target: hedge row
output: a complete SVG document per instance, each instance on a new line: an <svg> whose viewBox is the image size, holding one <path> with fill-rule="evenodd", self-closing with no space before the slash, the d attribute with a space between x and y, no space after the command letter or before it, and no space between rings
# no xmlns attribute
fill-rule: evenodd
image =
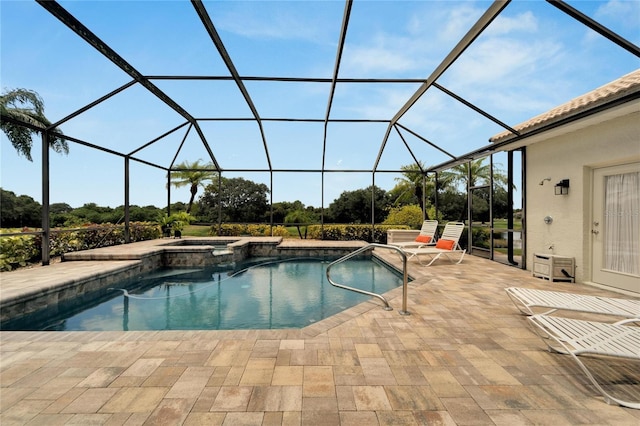
<svg viewBox="0 0 640 426"><path fill-rule="evenodd" d="M309 238L336 241L348 241L359 240L374 243L386 244L387 240L387 231L393 229L411 229L410 227L401 225L376 225L374 229L370 224L348 225L343 225L325 224L324 226L318 225L312 225L308 227L308 234Z"/></svg>
<svg viewBox="0 0 640 426"><path fill-rule="evenodd" d="M60 230L53 230L51 235L50 244L51 256L57 256L71 252L95 248L124 244L124 227L105 224L96 225L86 229L68 231ZM410 227L401 225L377 225L373 229L370 224L356 225L326 224L324 226L318 225L309 225L307 231L307 237L311 239L319 239L337 241L352 241L356 240L386 244L387 240L387 231L391 229L410 229ZM41 257L41 235L25 235L0 238L0 271L7 271L19 266L25 266L29 263L38 261ZM286 237L290 236L287 228L280 226L271 227L265 224L222 224L221 226L213 225L209 235L218 236L279 236ZM161 229L156 223L136 222L130 224L131 242L161 238Z"/></svg>
<svg viewBox="0 0 640 426"><path fill-rule="evenodd" d="M85 229L76 229L69 231L55 229L51 231L50 244L50 256L57 256L71 252L115 245L124 244L124 227L110 224L94 225ZM19 266L25 266L29 263L36 262L41 258L41 235L17 235L17 236L0 237L0 271L7 271ZM130 236L132 242L155 239L161 237L160 227L156 223L144 222L132 222L130 226Z"/></svg>
<svg viewBox="0 0 640 426"><path fill-rule="evenodd" d="M30 262L37 259L40 252L40 246L35 244L35 235L26 235L24 236L12 236L0 238L0 271L8 271L19 266L25 266Z"/></svg>
<svg viewBox="0 0 640 426"><path fill-rule="evenodd" d="M218 225L217 224L211 226L209 233L213 236L278 236L287 237L290 235L287 229L282 226L274 226L272 234L270 225L266 224L224 224Z"/></svg>
<svg viewBox="0 0 640 426"><path fill-rule="evenodd" d="M392 229L411 229L407 226L397 225L377 225L373 231L371 225L343 225L325 224L322 228L321 225L311 225L307 226L307 238L312 239L319 239L337 241L349 241L358 240L385 244L387 240L387 230ZM209 235L216 236L277 236L287 237L291 235L284 226L273 226L273 234L269 225L255 224L223 224L221 225L212 225ZM322 229L324 229L324 235L322 235Z"/></svg>

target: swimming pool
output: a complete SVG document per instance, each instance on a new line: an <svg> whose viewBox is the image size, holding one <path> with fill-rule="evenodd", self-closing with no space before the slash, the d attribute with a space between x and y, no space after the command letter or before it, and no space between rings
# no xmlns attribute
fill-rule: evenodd
<svg viewBox="0 0 640 426"><path fill-rule="evenodd" d="M105 290L92 301L82 300L64 306L56 312L42 311L14 323L3 324L2 329L25 330L89 331L138 330L221 330L299 328L312 324L372 298L368 296L333 287L327 282L325 272L329 261L320 259L297 258L293 259L255 259L232 268L219 267L202 269L161 269L144 276L115 285L113 289ZM367 259L354 259L332 268L332 279L369 292L383 293L402 285L402 276L373 258Z"/></svg>

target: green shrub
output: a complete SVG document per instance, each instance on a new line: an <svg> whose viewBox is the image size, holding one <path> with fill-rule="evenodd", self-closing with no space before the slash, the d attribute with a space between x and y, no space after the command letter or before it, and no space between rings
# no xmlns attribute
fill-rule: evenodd
<svg viewBox="0 0 640 426"><path fill-rule="evenodd" d="M417 205L406 205L404 206L391 208L386 218L383 223L383 225L406 225L413 229L420 229L423 222L423 217L421 208Z"/></svg>
<svg viewBox="0 0 640 426"><path fill-rule="evenodd" d="M9 271L17 267L24 266L38 258L39 248L34 243L35 239L35 235L26 235L24 236L12 236L0 238L0 271Z"/></svg>
<svg viewBox="0 0 640 426"><path fill-rule="evenodd" d="M86 229L82 229L71 231L57 230L53 230L51 234L50 244L51 256L57 256L66 253L82 250L125 244L124 226L120 225L104 224L102 225L92 225ZM161 232L157 224L150 222L132 222L130 225L130 241L134 242L153 239L160 238Z"/></svg>
<svg viewBox="0 0 640 426"><path fill-rule="evenodd" d="M285 238L290 237L291 235L289 231L286 227L278 225L278 226L273 227L272 234L275 238L275 236L279 236Z"/></svg>
<svg viewBox="0 0 640 426"><path fill-rule="evenodd" d="M240 224L221 224L220 226L216 224L211 226L210 235L215 236L237 236L246 235L247 233L246 225Z"/></svg>
<svg viewBox="0 0 640 426"><path fill-rule="evenodd" d="M120 225L104 224L102 225L93 225L84 229L78 229L67 231L63 229L53 229L50 236L50 256L59 256L65 253L102 247L124 244L124 226ZM41 257L41 249L42 235L25 235L25 236L0 237L0 270L7 271L19 266L24 266L28 263L38 261ZM130 222L130 237L132 242L155 239L161 237L161 232L157 224L149 222Z"/></svg>
<svg viewBox="0 0 640 426"><path fill-rule="evenodd" d="M92 248L89 242L96 237L87 232L79 231L59 232L55 231L51 233L49 246L51 256L59 256L65 253L83 250L85 249Z"/></svg>
<svg viewBox="0 0 640 426"><path fill-rule="evenodd" d="M272 228L267 224L222 224L221 226L215 225L211 226L209 234L213 236L241 236L245 235L254 236L277 236L288 237L291 235L285 226L275 226Z"/></svg>
<svg viewBox="0 0 640 426"><path fill-rule="evenodd" d="M374 230L370 225L366 225L350 224L348 225L324 224L324 234L322 236L321 225L310 225L308 228L308 238L329 240L336 241L352 241L356 240L386 244L387 240L387 231L391 229L409 229L404 225L376 225Z"/></svg>
<svg viewBox="0 0 640 426"><path fill-rule="evenodd" d="M491 233L490 229L486 228L479 228L475 227L472 229L473 237L473 244L475 247L486 248L490 248L491 238Z"/></svg>
<svg viewBox="0 0 640 426"><path fill-rule="evenodd" d="M161 231L157 224L150 222L130 222L130 237L132 242L151 240L156 239L161 237Z"/></svg>
<svg viewBox="0 0 640 426"><path fill-rule="evenodd" d="M270 226L265 224L250 224L246 226L246 233L247 233L251 236L269 236L270 234Z"/></svg>
<svg viewBox="0 0 640 426"><path fill-rule="evenodd" d="M417 205L406 205L404 206L391 208L387 217L382 224L385 225L407 225L411 229L420 229L423 222L423 217L421 208ZM432 205L427 208L426 212L427 218L437 220L443 223L443 216L440 211L437 215L435 207ZM396 226L395 229L403 229Z"/></svg>

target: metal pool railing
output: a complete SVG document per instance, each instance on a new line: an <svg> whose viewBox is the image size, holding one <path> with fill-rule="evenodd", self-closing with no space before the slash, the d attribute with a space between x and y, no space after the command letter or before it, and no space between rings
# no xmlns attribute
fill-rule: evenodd
<svg viewBox="0 0 640 426"><path fill-rule="evenodd" d="M351 287L333 281L330 275L330 271L332 267L349 259L363 252L375 247L386 249L391 249L397 251L402 256L403 262L403 301L402 310L398 311L402 315L411 315L407 310L407 290L408 284L407 261L407 257L404 251L395 246L374 243L370 243L354 251L329 264L326 270L326 276L329 283L336 287L371 296L380 299L385 305L385 310L391 310L393 309L383 295Z"/></svg>

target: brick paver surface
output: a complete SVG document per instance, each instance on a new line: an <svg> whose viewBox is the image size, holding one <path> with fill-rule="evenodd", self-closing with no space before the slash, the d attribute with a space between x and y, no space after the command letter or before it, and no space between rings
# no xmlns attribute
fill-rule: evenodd
<svg viewBox="0 0 640 426"><path fill-rule="evenodd" d="M385 311L376 299L301 330L186 331L146 332L0 332L0 425L16 425L100 424L111 425L424 425L523 425L548 424L639 425L640 411L605 404L569 356L549 353L505 294L504 287L525 286L621 297L613 293L582 284L552 283L531 277L530 273L469 255L459 266L442 260L427 268L410 261L410 272L416 279L408 285L408 316L400 315L402 289L395 289L388 295L394 311ZM594 359L589 361L611 391L640 401L640 369L637 363ZM399 256L387 252L384 257L399 265Z"/></svg>

